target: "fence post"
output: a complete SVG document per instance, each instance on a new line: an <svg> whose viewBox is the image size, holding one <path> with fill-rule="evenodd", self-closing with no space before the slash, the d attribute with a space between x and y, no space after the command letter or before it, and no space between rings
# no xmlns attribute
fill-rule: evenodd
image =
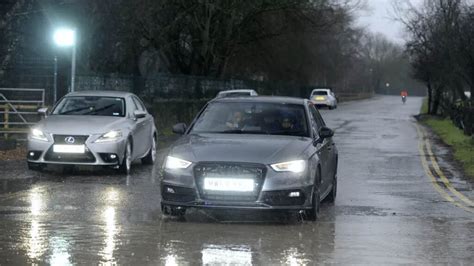
<svg viewBox="0 0 474 266"><path fill-rule="evenodd" d="M9 105L7 104L4 105L5 110L4 115L4 127L5 131L7 131L9 127L8 123L9 121ZM5 139L8 139L8 133L5 133L4 136Z"/></svg>

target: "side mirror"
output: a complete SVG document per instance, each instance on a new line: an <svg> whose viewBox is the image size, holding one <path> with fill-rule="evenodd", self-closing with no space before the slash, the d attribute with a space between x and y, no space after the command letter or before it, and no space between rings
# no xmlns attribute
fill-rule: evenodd
<svg viewBox="0 0 474 266"><path fill-rule="evenodd" d="M319 134L320 138L323 139L332 137L334 135L334 131L331 129L327 127L322 127L321 129L320 127Z"/></svg>
<svg viewBox="0 0 474 266"><path fill-rule="evenodd" d="M133 112L135 118L138 119L146 117L147 113L144 111L139 110L135 110L134 113Z"/></svg>
<svg viewBox="0 0 474 266"><path fill-rule="evenodd" d="M40 108L37 110L38 114L42 115L43 116L47 116L48 112L48 108L46 107L42 107L44 108Z"/></svg>
<svg viewBox="0 0 474 266"><path fill-rule="evenodd" d="M182 135L186 132L187 128L186 124L184 123L177 123L179 124L175 124L172 128L172 131L173 133Z"/></svg>

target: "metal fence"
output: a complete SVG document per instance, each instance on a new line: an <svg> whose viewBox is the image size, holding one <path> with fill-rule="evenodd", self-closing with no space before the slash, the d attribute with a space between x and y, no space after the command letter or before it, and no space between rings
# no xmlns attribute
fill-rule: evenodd
<svg viewBox="0 0 474 266"><path fill-rule="evenodd" d="M457 102L457 103L449 105L449 107L443 107L445 115L446 113L454 124L457 127L463 131L465 135L474 136L474 107L470 106L468 102Z"/></svg>
<svg viewBox="0 0 474 266"><path fill-rule="evenodd" d="M6 71L6 74L0 78L0 88L26 88L45 89L45 102L53 102L54 72L54 58L42 57L29 57L27 58L19 56L14 58L13 63Z"/></svg>
<svg viewBox="0 0 474 266"><path fill-rule="evenodd" d="M3 114L0 118L0 134L3 134L4 138L8 138L10 134L24 134L29 131L29 127L39 121L40 118L37 112L38 109L45 106L45 89L17 88L0 88L0 114Z"/></svg>
<svg viewBox="0 0 474 266"><path fill-rule="evenodd" d="M230 79L215 79L207 77L180 75L162 74L152 78L147 78L127 76L106 75L98 76L80 76L76 78L76 90L110 90L131 91L145 99L147 102L151 104L160 100L200 100L214 98L219 91L234 89L253 89L262 95L270 95L289 96L307 98L313 89L320 86L302 86L294 83ZM342 101L353 100L371 97L374 93L369 90L365 89L359 89L355 92L338 91L336 87L334 90L338 97Z"/></svg>
<svg viewBox="0 0 474 266"><path fill-rule="evenodd" d="M231 79L215 79L207 77L181 75L161 74L152 78L146 78L130 76L106 75L77 76L76 81L76 90L112 90L131 91L153 103L157 99L206 99L213 98L219 91L233 89L255 89L259 94L266 95L272 95L302 97L304 98L309 97L311 90L319 86L302 86L294 83L286 82L245 80ZM344 100L346 94L350 100L359 97L365 98L368 95L372 95L371 91L361 89L356 92L342 92L335 88L335 92Z"/></svg>

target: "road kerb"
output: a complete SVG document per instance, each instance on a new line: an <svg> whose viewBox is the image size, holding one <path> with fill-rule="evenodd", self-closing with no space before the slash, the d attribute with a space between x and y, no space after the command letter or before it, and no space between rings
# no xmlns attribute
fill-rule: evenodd
<svg viewBox="0 0 474 266"><path fill-rule="evenodd" d="M474 207L474 202L473 202L468 198L454 188L440 168L434 155L432 152L431 145L429 141L430 140L425 139L425 145L427 149L428 155L432 163L433 167L440 178L445 185L452 193L466 204L471 207Z"/></svg>
<svg viewBox="0 0 474 266"><path fill-rule="evenodd" d="M418 146L421 157L421 162L426 174L430 177L432 185L437 192L447 201L464 210L471 213L474 213L474 209L471 209L469 203L467 207L461 202L459 202L454 199L439 185L437 179L429 167L427 156L433 164L434 155L432 153L428 157L424 150L424 143L426 146L426 141L422 141L425 139L425 135L417 124L415 124L419 139L419 144ZM447 182L454 191L457 191L451 185L447 179L444 174L443 175ZM440 178L444 185L448 188L445 181ZM442 173L437 164L436 164L440 172ZM432 164L434 169L436 167ZM435 169L436 173L438 171ZM453 193L454 195L453 191L449 190ZM460 200L460 198L455 194ZM467 202L462 201L465 203Z"/></svg>

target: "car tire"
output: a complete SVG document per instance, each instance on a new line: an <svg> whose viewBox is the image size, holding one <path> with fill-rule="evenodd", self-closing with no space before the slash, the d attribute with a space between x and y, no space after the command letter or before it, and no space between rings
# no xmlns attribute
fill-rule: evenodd
<svg viewBox="0 0 474 266"><path fill-rule="evenodd" d="M186 208L166 205L162 203L161 205L161 209L163 214L168 216L179 217L181 218L185 216L186 210Z"/></svg>
<svg viewBox="0 0 474 266"><path fill-rule="evenodd" d="M333 179L333 182L331 191L327 196L324 201L330 203L334 203L337 195L337 175L335 175Z"/></svg>
<svg viewBox="0 0 474 266"><path fill-rule="evenodd" d="M27 162L28 169L34 171L40 171L40 172L44 169L45 165L41 163L39 163Z"/></svg>
<svg viewBox="0 0 474 266"><path fill-rule="evenodd" d="M312 200L311 199L312 205L311 203L312 208L308 210L305 211L305 216L306 220L312 221L316 221L317 220L319 216L320 206L321 201L320 198L320 179L318 176L315 183L313 187Z"/></svg>
<svg viewBox="0 0 474 266"><path fill-rule="evenodd" d="M131 156L132 152L131 143L128 141L127 141L125 149L123 158L118 170L119 170L120 173L127 175L130 173L132 160Z"/></svg>
<svg viewBox="0 0 474 266"><path fill-rule="evenodd" d="M156 147L157 145L155 136L153 136L152 140L152 144L150 149L146 156L141 159L142 163L142 164L149 165L153 165L156 160Z"/></svg>
<svg viewBox="0 0 474 266"><path fill-rule="evenodd" d="M312 199L312 208L308 210L305 211L305 216L306 220L311 221L317 221L318 217L319 217L320 205L320 188L315 186L314 189Z"/></svg>
<svg viewBox="0 0 474 266"><path fill-rule="evenodd" d="M331 110L334 108L332 106L328 106L328 109Z"/></svg>

